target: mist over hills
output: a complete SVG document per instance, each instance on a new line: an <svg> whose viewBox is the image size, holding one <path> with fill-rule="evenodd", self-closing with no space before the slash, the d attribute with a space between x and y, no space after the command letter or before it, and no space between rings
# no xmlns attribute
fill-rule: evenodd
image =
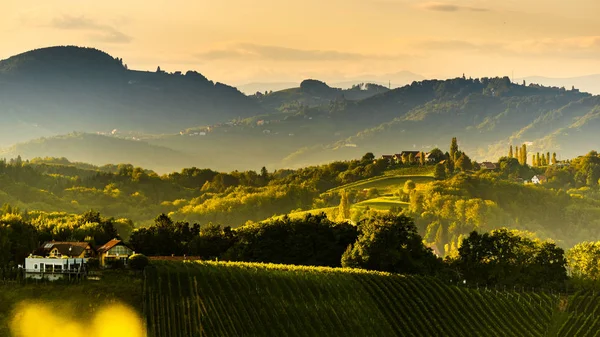
<svg viewBox="0 0 600 337"><path fill-rule="evenodd" d="M0 149L0 157L62 157L99 165L110 163L131 163L161 172L176 171L188 166L207 167L223 171L251 169L297 167L358 157L369 151L378 155L406 150L427 150L436 147L444 148L451 137L458 137L462 147L477 160L494 160L505 154L510 144L529 143L531 151L552 151L565 158L580 154L600 145L595 133L600 109L599 98L570 87L546 86L529 83L512 83L508 77L475 79L462 77L448 80L422 80L391 90L384 85L363 82L344 88L315 79L305 80L291 88L247 96L231 86L213 82L194 70L185 73L145 72L129 70L123 60L92 48L52 47L24 53L0 62Z"/></svg>

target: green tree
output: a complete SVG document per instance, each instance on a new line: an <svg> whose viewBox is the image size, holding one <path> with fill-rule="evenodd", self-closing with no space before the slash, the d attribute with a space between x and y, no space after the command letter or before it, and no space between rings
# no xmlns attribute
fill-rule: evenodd
<svg viewBox="0 0 600 337"><path fill-rule="evenodd" d="M532 162L532 165L535 166L544 166L542 165L543 163L540 158L540 154L538 151L535 155L535 163Z"/></svg>
<svg viewBox="0 0 600 337"><path fill-rule="evenodd" d="M537 162L536 155L532 155L532 166L536 167L537 166Z"/></svg>
<svg viewBox="0 0 600 337"><path fill-rule="evenodd" d="M420 166L424 166L426 162L425 159L425 153L421 151L419 155L420 155Z"/></svg>
<svg viewBox="0 0 600 337"><path fill-rule="evenodd" d="M412 180L407 180L404 185L404 189L403 187L404 193L409 194L414 190L415 190L416 186L415 182Z"/></svg>
<svg viewBox="0 0 600 337"><path fill-rule="evenodd" d="M408 157L408 163L412 165L413 164L415 163L415 155L412 153L410 153Z"/></svg>
<svg viewBox="0 0 600 337"><path fill-rule="evenodd" d="M513 158L513 147L514 146L510 145L508 157L511 158Z"/></svg>
<svg viewBox="0 0 600 337"><path fill-rule="evenodd" d="M526 144L523 144L520 152L522 160L521 165L527 165L527 158L528 160L527 153L527 148Z"/></svg>
<svg viewBox="0 0 600 337"><path fill-rule="evenodd" d="M360 233L352 248L348 248L342 257L342 267L360 268L406 274L432 274L439 265L439 261L429 248L425 247L412 219L402 215L397 216L385 214L386 215L377 215L364 220L359 223Z"/></svg>
<svg viewBox="0 0 600 337"><path fill-rule="evenodd" d="M556 153L554 152L552 155L552 165L556 165L557 163Z"/></svg>
<svg viewBox="0 0 600 337"><path fill-rule="evenodd" d="M375 157L373 153L369 152L362 156L362 158L361 161L366 162L373 162L375 159Z"/></svg>
<svg viewBox="0 0 600 337"><path fill-rule="evenodd" d="M464 172L467 171L472 170L473 167L471 159L464 153L463 152L456 162L456 168Z"/></svg>
<svg viewBox="0 0 600 337"><path fill-rule="evenodd" d="M451 141L450 150L449 155L450 153L450 158L454 161L458 160L457 159L456 156L459 149L456 136L455 138L454 136Z"/></svg>
<svg viewBox="0 0 600 337"><path fill-rule="evenodd" d="M134 254L130 256L128 260L128 267L134 270L142 270L149 264L149 260L145 255L141 254Z"/></svg>
<svg viewBox="0 0 600 337"><path fill-rule="evenodd" d="M430 151L430 158L433 158L435 163L438 163L446 158L443 152L438 148L435 148Z"/></svg>
<svg viewBox="0 0 600 337"><path fill-rule="evenodd" d="M341 197L339 206L338 207L338 221L345 221L350 218L351 213L350 212L350 207L348 197L346 190L342 190L340 193L340 197Z"/></svg>
<svg viewBox="0 0 600 337"><path fill-rule="evenodd" d="M546 155L546 162L545 160L546 166L550 165L551 161L550 152L547 152Z"/></svg>
<svg viewBox="0 0 600 337"><path fill-rule="evenodd" d="M573 277L583 281L600 281L600 241L595 242L582 242L569 249L567 253L567 259L570 272Z"/></svg>
<svg viewBox="0 0 600 337"><path fill-rule="evenodd" d="M521 162L519 150L519 147L515 147L515 154L514 158L518 160L519 164Z"/></svg>
<svg viewBox="0 0 600 337"><path fill-rule="evenodd" d="M444 165L440 163L439 163L435 165L434 178L437 180L442 180L446 179L446 174Z"/></svg>
<svg viewBox="0 0 600 337"><path fill-rule="evenodd" d="M445 164L446 176L451 176L454 174L455 168L454 161L450 158L446 160Z"/></svg>

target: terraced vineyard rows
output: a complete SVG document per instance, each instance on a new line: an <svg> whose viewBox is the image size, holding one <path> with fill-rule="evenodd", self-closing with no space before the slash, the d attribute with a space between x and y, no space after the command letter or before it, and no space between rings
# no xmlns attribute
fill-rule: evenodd
<svg viewBox="0 0 600 337"><path fill-rule="evenodd" d="M189 262L155 262L153 268L146 271L144 314L147 320L149 336L358 336L545 336L557 304L555 298L547 295L477 290L443 284L433 279L395 275L357 270L245 263Z"/></svg>
<svg viewBox="0 0 600 337"><path fill-rule="evenodd" d="M600 336L600 296L599 292L585 291L577 293L570 298L566 307L563 320L560 325L557 335L562 337L573 336Z"/></svg>

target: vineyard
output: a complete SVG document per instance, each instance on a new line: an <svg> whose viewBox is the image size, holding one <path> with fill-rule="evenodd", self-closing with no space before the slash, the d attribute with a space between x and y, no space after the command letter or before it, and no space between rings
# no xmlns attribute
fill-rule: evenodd
<svg viewBox="0 0 600 337"><path fill-rule="evenodd" d="M596 292L588 291L577 292L569 301L564 301L565 305L564 311L559 313L553 327L557 330L557 336L600 336L600 294Z"/></svg>
<svg viewBox="0 0 600 337"><path fill-rule="evenodd" d="M443 284L431 278L396 275L358 270L248 263L198 262L156 262L146 271L144 312L150 337L175 336L408 336L547 336L559 302L557 297L543 294L476 289ZM576 330L584 322L592 326L583 310L595 312L586 301L581 301L579 314L568 319L558 329Z"/></svg>

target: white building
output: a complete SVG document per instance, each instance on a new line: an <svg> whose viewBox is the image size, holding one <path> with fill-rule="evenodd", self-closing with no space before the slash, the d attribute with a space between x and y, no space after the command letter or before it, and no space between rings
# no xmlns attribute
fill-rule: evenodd
<svg viewBox="0 0 600 337"><path fill-rule="evenodd" d="M52 281L60 279L73 277L73 278L85 276L87 270L86 266L87 258L67 258L45 257L33 256L33 255L25 259L25 277L32 279L46 279Z"/></svg>

